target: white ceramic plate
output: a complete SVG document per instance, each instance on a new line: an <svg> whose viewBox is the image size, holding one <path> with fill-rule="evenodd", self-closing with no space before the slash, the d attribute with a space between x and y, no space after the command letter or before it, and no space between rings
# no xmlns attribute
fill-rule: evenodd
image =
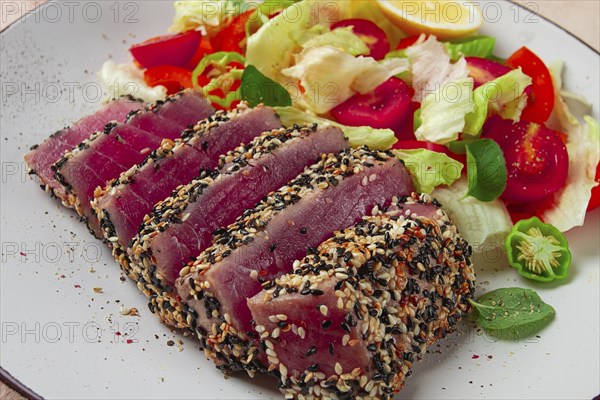
<svg viewBox="0 0 600 400"><path fill-rule="evenodd" d="M76 216L43 193L27 176L22 158L29 146L42 141L50 133L99 108L100 97L94 74L105 59L128 60L127 48L133 43L165 32L173 15L171 2L103 2L48 3L1 34L1 156L2 160L1 215L2 250L1 285L1 359L4 381L15 378L29 394L52 398L195 398L248 399L281 398L272 381L234 377L227 380L196 350L192 340L177 344L179 337L161 325L146 307L146 300L129 281L121 282L119 269L102 243L91 238ZM467 326L464 333L431 348L431 353L418 365L399 398L443 399L516 398L591 398L600 393L599 302L599 211L589 214L585 226L568 233L575 260L569 281L555 285L533 285L545 301L556 307L557 317L538 337L522 342L497 342ZM482 6L488 22L482 31L498 38L496 54L505 57L525 43L547 61L566 60L566 87L592 100L596 119L599 101L599 55L560 28L508 2L487 2ZM477 260L478 294L497 287L533 286L505 265L502 255L490 254ZM120 306L139 308L141 317L120 316Z"/></svg>

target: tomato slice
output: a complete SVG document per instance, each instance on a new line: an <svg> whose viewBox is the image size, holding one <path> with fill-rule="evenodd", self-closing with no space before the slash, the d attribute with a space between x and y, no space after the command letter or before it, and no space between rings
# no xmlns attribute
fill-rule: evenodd
<svg viewBox="0 0 600 400"><path fill-rule="evenodd" d="M590 201L588 204L587 211L590 211L596 208L600 207L600 162L597 166L596 171L595 180L598 184L597 186L592 189L592 193Z"/></svg>
<svg viewBox="0 0 600 400"><path fill-rule="evenodd" d="M469 71L469 75L474 81L474 89L497 78L506 74L511 71L511 68L493 61L477 57L464 57L467 63L467 67Z"/></svg>
<svg viewBox="0 0 600 400"><path fill-rule="evenodd" d="M523 121L513 124L512 121L502 120L492 125L490 132L484 132L484 136L496 141L502 150L506 161L507 175L507 185L502 197L506 202L521 204L542 201L563 187L567 179L569 167L569 160L567 150L558 132L539 124Z"/></svg>
<svg viewBox="0 0 600 400"><path fill-rule="evenodd" d="M147 69L144 73L144 79L147 84L152 87L159 85L166 86L168 94L174 94L185 88L192 88L192 71L183 68L171 66L158 66Z"/></svg>
<svg viewBox="0 0 600 400"><path fill-rule="evenodd" d="M464 164L466 163L466 156L453 153L446 147L442 145L425 141L411 140L401 140L392 146L393 149L406 149L410 150L415 149L424 149L444 154L455 160Z"/></svg>
<svg viewBox="0 0 600 400"><path fill-rule="evenodd" d="M189 31L182 33L165 35L152 38L131 47L130 51L136 62L144 68L150 68L162 65L168 65L180 67L185 67L196 51L201 41L201 32L197 31Z"/></svg>
<svg viewBox="0 0 600 400"><path fill-rule="evenodd" d="M250 10L235 17L232 21L229 26L217 33L213 40L215 51L224 51L237 52L241 54L244 54L242 43L246 37L246 32L245 28L247 20L251 17L255 10Z"/></svg>
<svg viewBox="0 0 600 400"><path fill-rule="evenodd" d="M368 47L370 51L369 56L370 56L377 60L382 60L390 50L390 45L386 33L373 22L365 19L346 19L332 24L331 30L344 27L352 27L353 33L359 37Z"/></svg>
<svg viewBox="0 0 600 400"><path fill-rule="evenodd" d="M370 126L374 128L381 129L389 128L398 134L402 131L403 127L410 121L412 114L411 89L405 82L398 78L392 77L369 93L363 95L358 93L332 110L332 114L335 119L342 124L350 126Z"/></svg>
<svg viewBox="0 0 600 400"><path fill-rule="evenodd" d="M506 61L506 65L515 68L520 67L524 73L532 78L531 92L528 97L528 102L521 115L521 119L541 124L545 123L551 115L554 105L555 99L552 78L548 69L539 57L526 47L522 47L510 56Z"/></svg>

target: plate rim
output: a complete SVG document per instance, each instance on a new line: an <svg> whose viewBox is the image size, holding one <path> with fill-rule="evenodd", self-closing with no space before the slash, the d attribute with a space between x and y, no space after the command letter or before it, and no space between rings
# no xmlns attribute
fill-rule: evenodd
<svg viewBox="0 0 600 400"><path fill-rule="evenodd" d="M11 373L0 365L0 381L16 392L20 395L28 399L36 400L44 398L18 379L14 377ZM549 23L578 41L594 53L600 56L600 52L594 48L588 43L567 29L555 22L522 4L516 2L512 0L503 0L511 3L524 10L529 12L534 15ZM3 36L10 29L14 29L21 20L28 18L32 15L56 0L50 0L40 6L32 10L28 11L19 18L12 22L2 30L0 32L0 36Z"/></svg>

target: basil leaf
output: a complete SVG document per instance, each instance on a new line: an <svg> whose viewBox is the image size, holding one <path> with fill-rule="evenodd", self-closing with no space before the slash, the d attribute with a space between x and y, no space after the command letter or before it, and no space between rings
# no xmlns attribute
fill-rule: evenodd
<svg viewBox="0 0 600 400"><path fill-rule="evenodd" d="M517 288L509 288L497 289L482 296L475 301L469 300L471 304L477 311L477 323L491 335L501 339L514 340L522 339L536 334L551 321L555 314L554 308L543 302L537 293L531 289Z"/></svg>
<svg viewBox="0 0 600 400"><path fill-rule="evenodd" d="M283 86L262 74L254 65L247 65L241 78L241 99L247 101L250 107L254 107L260 104L273 107L278 106L284 107L292 105L290 94Z"/></svg>
<svg viewBox="0 0 600 400"><path fill-rule="evenodd" d="M490 139L481 139L466 145L467 159L467 167L469 186L467 196L471 196L481 201L488 202L497 199L504 191L506 186L507 174L505 160L502 151L496 142Z"/></svg>

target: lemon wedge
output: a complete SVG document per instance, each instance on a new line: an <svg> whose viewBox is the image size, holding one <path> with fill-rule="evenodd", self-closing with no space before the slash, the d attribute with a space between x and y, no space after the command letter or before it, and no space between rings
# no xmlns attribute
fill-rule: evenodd
<svg viewBox="0 0 600 400"><path fill-rule="evenodd" d="M394 24L407 34L414 35L423 33L432 34L443 40L466 36L475 32L479 29L483 21L481 10L474 2L461 0L377 0L379 7Z"/></svg>

